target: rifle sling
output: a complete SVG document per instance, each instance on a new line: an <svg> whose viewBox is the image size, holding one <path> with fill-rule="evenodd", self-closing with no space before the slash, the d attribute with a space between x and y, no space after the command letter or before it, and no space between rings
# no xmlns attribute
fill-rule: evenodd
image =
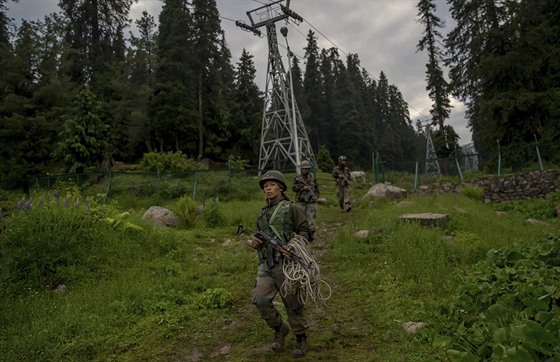
<svg viewBox="0 0 560 362"><path fill-rule="evenodd" d="M278 238L281 243L282 239L279 233L276 229L272 224L280 208L286 200L281 200L278 204L268 222L269 223L269 227ZM274 256L274 249L271 244L267 245L267 267L272 268L275 264L273 254Z"/></svg>

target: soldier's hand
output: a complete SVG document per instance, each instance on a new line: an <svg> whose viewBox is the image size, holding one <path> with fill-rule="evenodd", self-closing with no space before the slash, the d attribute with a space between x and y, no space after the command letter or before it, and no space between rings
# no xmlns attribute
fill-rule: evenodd
<svg viewBox="0 0 560 362"><path fill-rule="evenodd" d="M261 248L263 244L263 242L253 234L248 242L250 247L257 250Z"/></svg>
<svg viewBox="0 0 560 362"><path fill-rule="evenodd" d="M285 246L281 248L280 247L278 251L282 254L283 254L285 258L290 259L291 259L292 254L293 250L294 249L290 246Z"/></svg>

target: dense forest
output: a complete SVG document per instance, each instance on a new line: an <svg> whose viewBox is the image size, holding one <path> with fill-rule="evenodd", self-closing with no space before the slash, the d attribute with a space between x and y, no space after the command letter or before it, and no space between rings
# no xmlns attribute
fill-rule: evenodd
<svg viewBox="0 0 560 362"><path fill-rule="evenodd" d="M20 180L48 173L81 172L117 161L136 162L147 152L180 152L192 159L223 161L233 158L247 160L250 165L257 165L263 109L263 92L256 84L253 56L246 51L234 62L228 49L215 0L165 0L158 21L145 11L140 19L128 19L133 0L59 0L59 11L39 20L24 20L17 27L7 15L6 0L0 1L0 180ZM443 38L439 32L443 25L436 16L436 0L419 0L417 20L425 26L417 49L428 53L426 72L427 89L433 102L432 123L437 129L434 136L438 156L447 156L458 137L445 121L449 114L449 96L454 96L467 104L467 116L476 148L480 152L491 150L499 139L504 146L539 140L557 142L560 138L560 3L554 0L447 0L455 25ZM335 48L319 49L315 32L309 31L303 59L291 58L295 95L315 154L325 151L334 157L343 152L357 164L370 165L372 152L378 152L385 161L395 162L424 158L426 141L421 127L410 119L408 106L397 86L390 83L382 70L375 80L361 66L358 54L350 54L343 58ZM137 32L124 31L133 24ZM447 82L443 66L449 73Z"/></svg>

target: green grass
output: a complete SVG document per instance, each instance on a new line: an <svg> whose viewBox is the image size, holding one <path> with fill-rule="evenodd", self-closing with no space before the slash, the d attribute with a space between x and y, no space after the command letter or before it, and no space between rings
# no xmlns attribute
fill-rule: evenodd
<svg viewBox="0 0 560 362"><path fill-rule="evenodd" d="M157 230L140 220L144 209L155 204L173 209L178 207L176 199L125 197L108 206L99 205L91 219L60 208L44 209L6 221L0 233L0 347L3 361L162 361L185 360L224 361L289 360L294 338L287 339L286 351L276 354L268 349L272 334L249 301L257 266L256 254L246 246L247 235L235 235L239 223L252 230L264 199L256 180L235 183L237 197L230 200L205 200L206 208L194 226ZM318 208L319 239L310 246L321 267L322 277L333 290L325 310L309 304L306 308L310 325L310 349L304 361L411 361L444 360L449 357L433 344L438 335L446 332L446 325L440 312L449 302L467 273L476 270L490 249L499 249L522 243L536 244L546 233L559 234L559 220L542 214L544 199L515 204L505 217L495 214L506 206L492 206L462 195L446 195L407 198L406 203L362 200L370 184L353 184L350 191L356 205L350 213L341 212L337 206L334 184L329 174L318 174L321 192L333 205ZM29 259L26 264L45 268L31 284L24 274L11 273L14 262L28 255L15 247L17 240L25 241L28 249L63 262L52 270ZM449 214L450 221L439 229L401 222L400 214L422 212ZM407 334L400 325L408 321L426 322L426 331L413 335ZM74 240L71 254L60 254L46 246L62 240ZM547 224L534 225L524 220L540 215ZM48 228L64 224L63 234L53 236ZM49 280L66 285L63 293L53 290ZM369 230L368 238L360 239L355 234L359 230ZM143 229L129 228L129 224Z"/></svg>

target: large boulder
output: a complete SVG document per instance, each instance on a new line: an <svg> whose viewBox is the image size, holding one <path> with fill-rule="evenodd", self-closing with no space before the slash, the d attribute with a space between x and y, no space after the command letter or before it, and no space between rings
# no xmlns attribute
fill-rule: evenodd
<svg viewBox="0 0 560 362"><path fill-rule="evenodd" d="M167 227L176 227L179 223L179 218L171 211L163 207L156 206L152 206L143 214L142 219L150 222L156 227L162 228Z"/></svg>
<svg viewBox="0 0 560 362"><path fill-rule="evenodd" d="M385 198L391 200L402 198L405 198L407 195L407 191L399 187L384 183L379 183L372 186L364 197Z"/></svg>

